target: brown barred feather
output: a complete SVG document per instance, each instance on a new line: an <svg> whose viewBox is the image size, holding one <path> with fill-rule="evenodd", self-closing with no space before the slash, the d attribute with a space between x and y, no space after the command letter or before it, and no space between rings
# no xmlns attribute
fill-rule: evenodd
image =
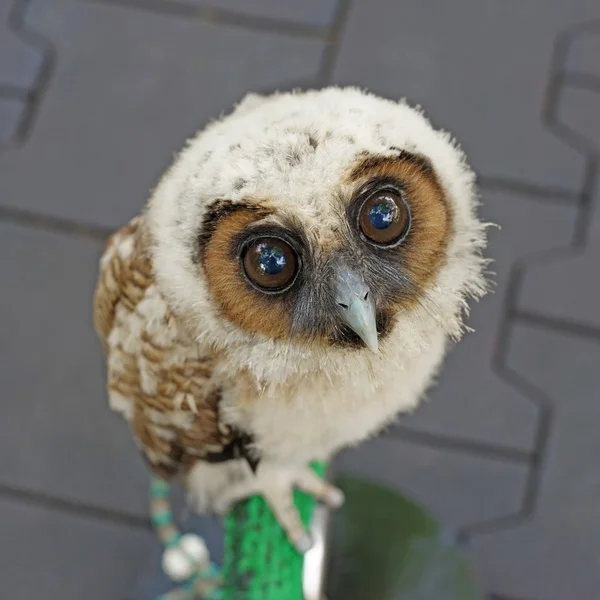
<svg viewBox="0 0 600 600"><path fill-rule="evenodd" d="M204 351L189 337L156 288L148 251L148 242L139 216L117 232L108 240L102 259L94 300L94 324L104 346L109 366L107 389L113 406L123 412L128 419L150 467L160 476L171 477L185 473L209 452L218 452L233 441L234 436L229 427L219 422L220 387L213 377L215 357Z"/></svg>

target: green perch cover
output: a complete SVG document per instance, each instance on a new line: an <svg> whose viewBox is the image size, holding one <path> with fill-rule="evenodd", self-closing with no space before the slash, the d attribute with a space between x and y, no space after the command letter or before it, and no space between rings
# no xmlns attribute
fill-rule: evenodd
<svg viewBox="0 0 600 600"><path fill-rule="evenodd" d="M225 521L225 546L223 572L223 587L221 591L221 600L302 600L303 596L302 586L303 558L288 541L285 534L262 497L256 496L238 504L232 509ZM304 526L309 527L315 502L314 498L296 490L294 498ZM326 464L316 463L311 466L320 477L324 476Z"/></svg>

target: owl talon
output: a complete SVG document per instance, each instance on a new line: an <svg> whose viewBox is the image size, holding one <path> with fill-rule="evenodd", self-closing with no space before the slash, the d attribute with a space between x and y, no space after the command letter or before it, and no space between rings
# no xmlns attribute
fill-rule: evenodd
<svg viewBox="0 0 600 600"><path fill-rule="evenodd" d="M297 550L300 554L305 554L312 547L313 543L312 539L309 534L305 534L298 542L296 542L295 546Z"/></svg>
<svg viewBox="0 0 600 600"><path fill-rule="evenodd" d="M218 514L224 515L235 503L257 494L263 497L271 509L276 519L284 530L291 544L301 553L305 553L312 545L312 540L302 523L293 501L293 488L299 489L332 508L337 508L344 502L343 492L319 477L311 468L275 464L264 461L260 463L256 474L250 474L245 478L224 488L214 501L211 509Z"/></svg>
<svg viewBox="0 0 600 600"><path fill-rule="evenodd" d="M319 501L323 502L331 508L338 508L343 504L345 499L342 491L321 478L310 468L304 468L298 475L296 479L296 484L299 489L312 496Z"/></svg>
<svg viewBox="0 0 600 600"><path fill-rule="evenodd" d="M302 555L312 547L312 539L304 527L293 501L293 489L297 488L334 508L340 506L343 501L343 495L341 491L319 477L309 468L297 468L261 463L256 476L257 488L271 508L275 517L286 533L289 540Z"/></svg>

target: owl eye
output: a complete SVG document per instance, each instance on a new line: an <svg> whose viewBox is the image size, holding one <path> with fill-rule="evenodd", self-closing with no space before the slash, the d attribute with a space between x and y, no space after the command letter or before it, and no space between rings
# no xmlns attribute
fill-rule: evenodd
<svg viewBox="0 0 600 600"><path fill-rule="evenodd" d="M411 217L409 208L404 199L402 194L391 190L377 191L367 198L361 208L359 215L359 224L361 232L369 241L382 246L390 246L401 242L406 236L410 227Z"/></svg>
<svg viewBox="0 0 600 600"><path fill-rule="evenodd" d="M279 239L266 237L254 240L245 250L242 257L242 261L244 272L250 283L262 291L271 292L283 291L291 286L297 273L298 260L295 252L287 243Z"/></svg>

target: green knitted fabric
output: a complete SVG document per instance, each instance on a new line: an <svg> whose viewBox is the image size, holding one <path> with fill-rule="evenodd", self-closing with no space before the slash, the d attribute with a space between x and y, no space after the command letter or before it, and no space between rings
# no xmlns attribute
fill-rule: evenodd
<svg viewBox="0 0 600 600"><path fill-rule="evenodd" d="M287 540L286 536L265 502L261 497L256 496L235 506L227 517L225 524L225 555L223 569L223 577L222 600L302 600L302 580L303 558ZM313 498L301 492L295 492L295 502L303 522L308 528L315 502ZM319 463L312 466L315 472L323 477L326 465Z"/></svg>

